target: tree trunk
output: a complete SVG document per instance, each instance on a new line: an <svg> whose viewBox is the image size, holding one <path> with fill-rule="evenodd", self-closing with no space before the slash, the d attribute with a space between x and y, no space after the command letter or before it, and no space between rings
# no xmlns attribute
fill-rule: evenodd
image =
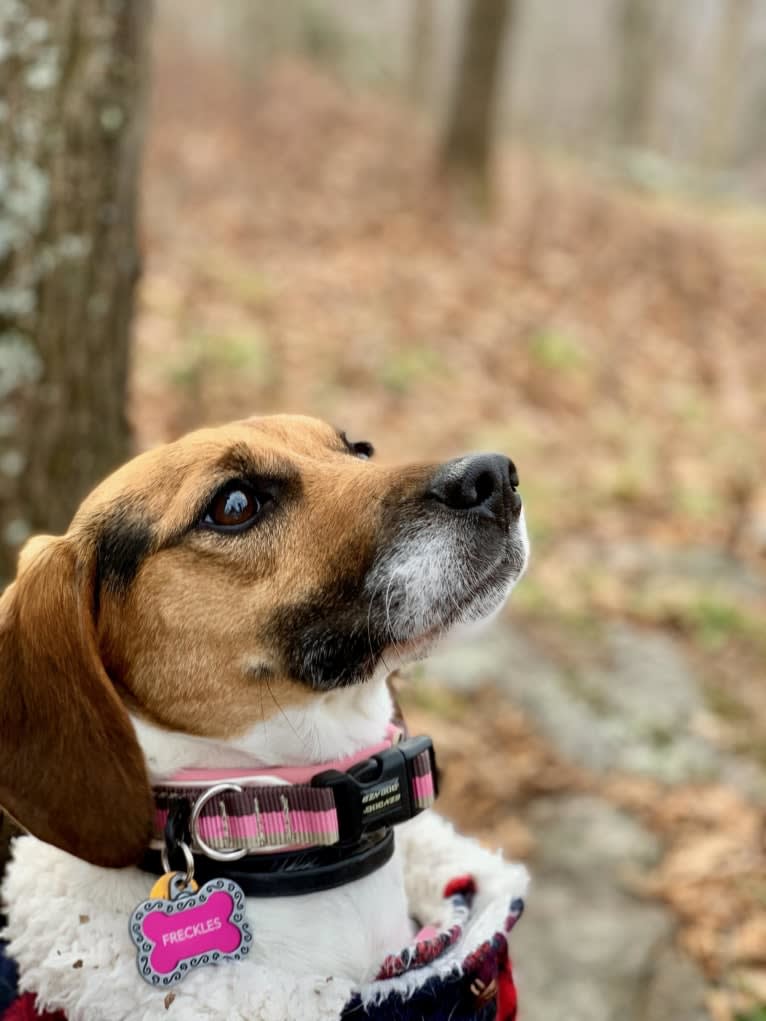
<svg viewBox="0 0 766 1021"><path fill-rule="evenodd" d="M408 74L408 95L415 106L425 107L429 97L433 69L434 31L434 15L433 0L411 0L411 17Z"/></svg>
<svg viewBox="0 0 766 1021"><path fill-rule="evenodd" d="M34 531L64 531L83 493L129 453L130 435L125 409L130 324L139 265L136 236L136 202L146 74L149 0L4 0L0 5L0 141L0 186L5 202L0 217L0 581L12 578L18 546Z"/></svg>
<svg viewBox="0 0 766 1021"><path fill-rule="evenodd" d="M504 40L512 23L516 5L515 0L469 0L455 89L441 149L441 165L445 174L463 186L469 197L484 206L489 198L494 119Z"/></svg>
<svg viewBox="0 0 766 1021"><path fill-rule="evenodd" d="M703 131L701 162L707 170L719 172L725 167L734 143L737 107L743 52L752 11L752 0L724 0L719 33L717 39L717 54L713 59L712 84Z"/></svg>
<svg viewBox="0 0 766 1021"><path fill-rule="evenodd" d="M656 65L660 54L654 0L621 0L617 11L618 23L617 28L620 63L617 93L616 125L619 141L624 145L646 148L652 143L652 124L656 86Z"/></svg>

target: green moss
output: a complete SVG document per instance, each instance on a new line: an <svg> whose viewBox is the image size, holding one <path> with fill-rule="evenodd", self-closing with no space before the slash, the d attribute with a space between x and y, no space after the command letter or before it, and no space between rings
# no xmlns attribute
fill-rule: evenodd
<svg viewBox="0 0 766 1021"><path fill-rule="evenodd" d="M559 671L564 686L574 698L578 700L586 706L596 715L602 717L610 716L611 710L611 705L605 692L597 688L592 684L587 676L575 668L565 666Z"/></svg>
<svg viewBox="0 0 766 1021"><path fill-rule="evenodd" d="M705 487L680 487L673 490L671 494L671 503L672 509L691 518L703 521L708 520L722 508L723 501L717 492L709 485Z"/></svg>
<svg viewBox="0 0 766 1021"><path fill-rule="evenodd" d="M720 717L733 723L742 723L750 718L750 711L735 697L726 689L717 685L710 685L706 692L707 701L712 711Z"/></svg>
<svg viewBox="0 0 766 1021"><path fill-rule="evenodd" d="M466 700L457 694L435 684L415 684L407 687L401 694L401 700L404 706L416 708L448 720L464 720L466 709Z"/></svg>
<svg viewBox="0 0 766 1021"><path fill-rule="evenodd" d="M379 379L386 389L398 395L404 395L421 382L430 380L446 372L446 365L440 353L432 348L419 345L415 345L391 353L384 362L380 370Z"/></svg>
<svg viewBox="0 0 766 1021"><path fill-rule="evenodd" d="M703 645L713 649L721 647L730 637L749 638L761 633L761 627L745 609L732 602L711 595L698 598L685 609L686 622Z"/></svg>
<svg viewBox="0 0 766 1021"><path fill-rule="evenodd" d="M625 448L621 457L611 465L611 470L604 473L602 484L605 496L622 504L639 504L644 500L655 496L658 459L656 445L645 435L629 435L625 437Z"/></svg>
<svg viewBox="0 0 766 1021"><path fill-rule="evenodd" d="M198 390L207 382L216 383L235 377L240 378L244 375L257 381L259 385L271 385L276 379L276 365L270 345L265 335L255 327L248 332L228 334L197 333L191 336L182 355L171 363L169 374L171 383L180 389Z"/></svg>
<svg viewBox="0 0 766 1021"><path fill-rule="evenodd" d="M660 750L668 748L672 746L676 736L674 732L665 727L656 724L647 731L647 736L653 748Z"/></svg>
<svg viewBox="0 0 766 1021"><path fill-rule="evenodd" d="M6 398L23 387L35 383L41 378L44 366L31 340L21 333L13 330L0 334L0 398Z"/></svg>
<svg viewBox="0 0 766 1021"><path fill-rule="evenodd" d="M545 368L563 373L568 373L583 367L586 360L582 347L571 337L561 332L553 330L543 330L533 336L529 343L529 352L532 359Z"/></svg>
<svg viewBox="0 0 766 1021"><path fill-rule="evenodd" d="M766 1021L766 1005L756 1007L745 1013L737 1013L735 1021Z"/></svg>
<svg viewBox="0 0 766 1021"><path fill-rule="evenodd" d="M533 615L542 614L548 607L550 599L544 588L531 577L526 577L513 592L513 612L525 612Z"/></svg>
<svg viewBox="0 0 766 1021"><path fill-rule="evenodd" d="M275 285L273 280L264 273L254 270L249 266L245 266L239 261L216 251L199 265L199 271L212 280L226 292L235 301L256 309L262 308L269 304L275 294Z"/></svg>

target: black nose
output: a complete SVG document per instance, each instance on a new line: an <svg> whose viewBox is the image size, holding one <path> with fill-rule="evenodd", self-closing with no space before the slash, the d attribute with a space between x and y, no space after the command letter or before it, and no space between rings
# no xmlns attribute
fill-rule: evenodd
<svg viewBox="0 0 766 1021"><path fill-rule="evenodd" d="M453 510L473 512L502 522L507 526L513 518L518 518L523 503L516 490L519 480L515 466L509 458L499 454L480 454L453 460L441 466L432 479L426 495Z"/></svg>

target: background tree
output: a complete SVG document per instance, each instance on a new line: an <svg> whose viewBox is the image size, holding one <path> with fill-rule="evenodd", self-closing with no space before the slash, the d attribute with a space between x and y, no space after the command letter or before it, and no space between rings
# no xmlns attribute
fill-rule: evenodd
<svg viewBox="0 0 766 1021"><path fill-rule="evenodd" d="M498 95L503 47L511 28L517 4L515 0L469 0L454 92L441 148L441 164L445 173L462 184L471 198L481 204L486 204L489 194L494 118Z"/></svg>
<svg viewBox="0 0 766 1021"><path fill-rule="evenodd" d="M707 170L719 172L726 168L735 139L744 49L753 8L752 0L723 0L718 30L714 40L715 52L712 58L711 84L703 127L700 162Z"/></svg>
<svg viewBox="0 0 766 1021"><path fill-rule="evenodd" d="M410 99L416 106L425 106L428 101L433 67L434 31L434 11L433 0L412 0L407 75L407 88Z"/></svg>
<svg viewBox="0 0 766 1021"><path fill-rule="evenodd" d="M19 545L34 531L63 531L84 491L129 453L130 437L125 408L129 331L139 264L136 236L136 202L146 64L149 0L6 0L0 6L0 88L5 116L0 116L0 177L4 199L0 222L0 584L12 576Z"/></svg>
<svg viewBox="0 0 766 1021"><path fill-rule="evenodd" d="M647 147L652 143L652 124L657 76L657 64L661 51L657 28L657 15L654 0L621 0L615 9L617 20L617 53L620 64L616 94L616 124L618 140L624 145Z"/></svg>

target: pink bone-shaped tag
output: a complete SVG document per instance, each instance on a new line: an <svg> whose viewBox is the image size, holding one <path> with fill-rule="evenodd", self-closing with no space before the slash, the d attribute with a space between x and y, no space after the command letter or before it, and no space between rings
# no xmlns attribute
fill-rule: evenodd
<svg viewBox="0 0 766 1021"><path fill-rule="evenodd" d="M137 906L130 919L130 935L138 950L138 970L148 984L166 987L178 981L193 968L226 960L240 960L249 950L253 938L245 919L244 894L232 880L217 879L207 883L195 894L182 895L172 900L148 900Z"/></svg>

